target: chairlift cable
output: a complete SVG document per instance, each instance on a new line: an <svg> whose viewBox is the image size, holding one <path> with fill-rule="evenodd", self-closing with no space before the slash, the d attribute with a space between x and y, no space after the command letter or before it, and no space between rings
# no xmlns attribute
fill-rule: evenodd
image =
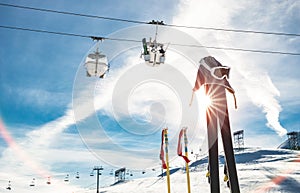
<svg viewBox="0 0 300 193"><path fill-rule="evenodd" d="M290 55L296 56L300 56L300 53L294 52L289 52L275 51L267 50L249 49L238 48L230 47L220 47L212 46L198 45L194 45L178 44L170 43L170 45L183 46L187 47L204 48L208 49L223 50L233 51L250 52L256 53L273 54Z"/></svg>
<svg viewBox="0 0 300 193"><path fill-rule="evenodd" d="M0 28L16 30L27 31L40 33L44 33L58 35L76 37L94 39L99 39L115 41L132 42L139 43L142 41L138 40L121 38L115 38L96 36L92 36L79 34L62 32L53 31L43 30L28 28L24 28L12 26L8 26L0 25ZM199 46L200 45L194 45L182 44L170 43L170 45L183 46L189 47L202 48L220 50L238 51L243 52L261 53L266 54L276 54L285 55L300 56L300 53L296 52L292 52L274 51L268 50L248 49L241 48L227 47L207 46L203 45Z"/></svg>
<svg viewBox="0 0 300 193"><path fill-rule="evenodd" d="M249 30L237 29L219 28L212 27L194 26L177 25L173 24L166 24L166 26L172 27L185 28L192 29L205 30L222 31L228 32L241 33L247 33L269 35L285 36L289 36L300 37L300 34L294 33L279 32L263 31Z"/></svg>
<svg viewBox="0 0 300 193"><path fill-rule="evenodd" d="M68 15L98 19L109 20L114 21L131 23L140 24L148 24L150 25L163 24L164 26L182 28L195 29L202 30L223 31L227 32L255 34L272 35L283 36L287 36L300 37L300 34L296 33L278 32L267 31L247 30L239 29L219 28L212 27L196 26L179 25L173 24L164 24L162 21L161 23L157 22L147 22L135 20L118 18L113 17L109 17L94 15L78 13L73 12L61 11L50 9L32 7L19 5L4 3L0 3L0 6L12 7L15 8L31 10L38 11L54 13Z"/></svg>
<svg viewBox="0 0 300 193"><path fill-rule="evenodd" d="M59 11L51 9L39 8L26 6L3 3L0 3L1 6L3 6L17 8L24 9L38 11L54 13L68 15L78 16L83 17L99 19L109 20L113 21L126 22L131 23L144 24L148 24L148 22L145 22L133 20L124 19L111 17L100 16L94 15L84 14L72 12L63 11Z"/></svg>
<svg viewBox="0 0 300 193"><path fill-rule="evenodd" d="M0 25L0 28L12 29L15 30L28 31L41 33L45 33L58 35L69 36L77 37L88 38L93 38L93 36L89 36L77 34L71 33L59 32L55 32L46 30L42 30L29 28L25 28L12 26L8 26Z"/></svg>

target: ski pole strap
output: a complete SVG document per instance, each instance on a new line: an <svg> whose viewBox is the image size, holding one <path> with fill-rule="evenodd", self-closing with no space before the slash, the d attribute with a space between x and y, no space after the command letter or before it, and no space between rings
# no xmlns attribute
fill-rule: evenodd
<svg viewBox="0 0 300 193"><path fill-rule="evenodd" d="M180 133L179 134L178 144L177 148L177 152L178 156L180 156L184 159L186 163L189 163L190 161L186 155L185 157L182 153L182 137L184 133L184 130L186 129L181 129Z"/></svg>
<svg viewBox="0 0 300 193"><path fill-rule="evenodd" d="M162 167L163 169L167 169L167 167L166 163L164 159L165 155L164 157L164 138L165 134L164 136L165 132L165 129L162 130L161 143L160 158L160 159L162 162Z"/></svg>

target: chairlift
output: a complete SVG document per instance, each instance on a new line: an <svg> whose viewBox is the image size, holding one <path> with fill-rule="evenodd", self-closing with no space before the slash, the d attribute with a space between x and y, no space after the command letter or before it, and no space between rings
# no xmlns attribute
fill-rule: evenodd
<svg viewBox="0 0 300 193"><path fill-rule="evenodd" d="M11 190L11 181L8 181L8 185L6 189L9 190Z"/></svg>
<svg viewBox="0 0 300 193"><path fill-rule="evenodd" d="M99 51L99 46L98 44L96 51L92 53L88 54L87 58L86 58L84 66L85 66L86 70L86 74L88 77L95 76L100 78L104 78L106 74L109 70L109 66L107 57Z"/></svg>
<svg viewBox="0 0 300 193"><path fill-rule="evenodd" d="M79 173L78 171L76 174L76 177L74 178L79 179L80 178Z"/></svg>
<svg viewBox="0 0 300 193"><path fill-rule="evenodd" d="M47 185L48 183L50 186L51 182L50 177L48 177L47 181Z"/></svg>
<svg viewBox="0 0 300 193"><path fill-rule="evenodd" d="M68 173L65 177L64 181L67 182L69 182L69 175Z"/></svg>
<svg viewBox="0 0 300 193"><path fill-rule="evenodd" d="M146 38L143 38L142 41L143 47L143 51L142 55L147 65L155 67L161 65L159 64L163 64L165 61L165 55L166 49L164 49L164 44L158 43L157 43L155 39L152 43L151 38L149 42L146 41Z"/></svg>
<svg viewBox="0 0 300 193"><path fill-rule="evenodd" d="M90 174L91 177L94 176L94 172L92 171Z"/></svg>
<svg viewBox="0 0 300 193"><path fill-rule="evenodd" d="M165 47L164 44L160 43L157 42L157 35L158 25L164 25L163 22L153 21L148 23L152 24L156 24L156 32L154 41L151 40L151 37L147 43L146 37L142 39L143 51L141 55L144 59L147 65L152 66L154 67L164 63L165 61L165 56L166 48L163 47Z"/></svg>
<svg viewBox="0 0 300 193"><path fill-rule="evenodd" d="M110 172L110 175L113 175L113 168Z"/></svg>
<svg viewBox="0 0 300 193"><path fill-rule="evenodd" d="M35 178L33 178L29 186L32 187L36 186L35 185Z"/></svg>

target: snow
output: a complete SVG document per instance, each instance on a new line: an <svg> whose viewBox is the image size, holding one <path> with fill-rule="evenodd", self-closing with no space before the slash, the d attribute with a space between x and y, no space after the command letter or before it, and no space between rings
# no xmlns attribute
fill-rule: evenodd
<svg viewBox="0 0 300 193"><path fill-rule="evenodd" d="M252 192L265 192L276 193L274 192L296 193L300 191L300 169L299 165L300 159L300 152L290 150L274 149L247 148L241 151L235 151L237 165L237 169L241 192L245 193ZM134 179L112 185L105 187L101 187L100 192L111 193L142 193L167 192L167 186L166 177L148 177L146 178ZM190 166L191 192L211 192L206 177L207 157L200 160L192 162ZM185 171L183 169L179 169L170 176L171 186L171 193L182 193L187 192L186 175ZM223 180L223 173L222 175L224 160L223 156L221 152L220 159L220 184L221 192L230 192ZM95 189L83 191L89 193L96 192Z"/></svg>

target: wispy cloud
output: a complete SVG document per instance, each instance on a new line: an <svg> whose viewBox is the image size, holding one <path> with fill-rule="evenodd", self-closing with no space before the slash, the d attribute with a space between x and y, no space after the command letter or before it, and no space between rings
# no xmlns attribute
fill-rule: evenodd
<svg viewBox="0 0 300 193"><path fill-rule="evenodd" d="M270 60L265 57L272 58L270 55L266 56L262 55L256 57L252 54L224 51L219 51L209 50L211 54L214 54L224 65L228 65L232 67L231 81L236 90L239 104L251 102L262 110L266 117L268 127L274 130L278 135L283 136L288 131L279 123L279 115L281 111L281 107L278 100L280 96L280 92L275 86L272 80L277 78L275 77L271 78L263 64L272 62L273 64L279 62L281 57L274 58ZM260 13L262 5L244 2L214 1L192 1L183 1L180 5L178 14L173 21L175 24L199 26L225 28L248 29L247 25L254 29L262 29L261 26L269 26L262 30L272 30L271 26L275 26L277 22L275 18L279 17L282 23L290 18L282 15L283 7L289 10L293 6L286 3L274 2L263 6L265 10L266 5L273 15ZM195 30L185 30L190 34L197 38L200 42L206 45L247 48L258 49L287 48L285 42L285 38L274 40L274 37L263 37L259 35L254 36L250 34L237 34L222 32ZM238 96L246 96L239 91L246 91L247 98ZM245 14L245 18L240 16ZM245 20L249 22L239 22ZM253 17L257 15L254 21ZM238 110L243 112L243 109ZM236 75L233 73L239 73Z"/></svg>

